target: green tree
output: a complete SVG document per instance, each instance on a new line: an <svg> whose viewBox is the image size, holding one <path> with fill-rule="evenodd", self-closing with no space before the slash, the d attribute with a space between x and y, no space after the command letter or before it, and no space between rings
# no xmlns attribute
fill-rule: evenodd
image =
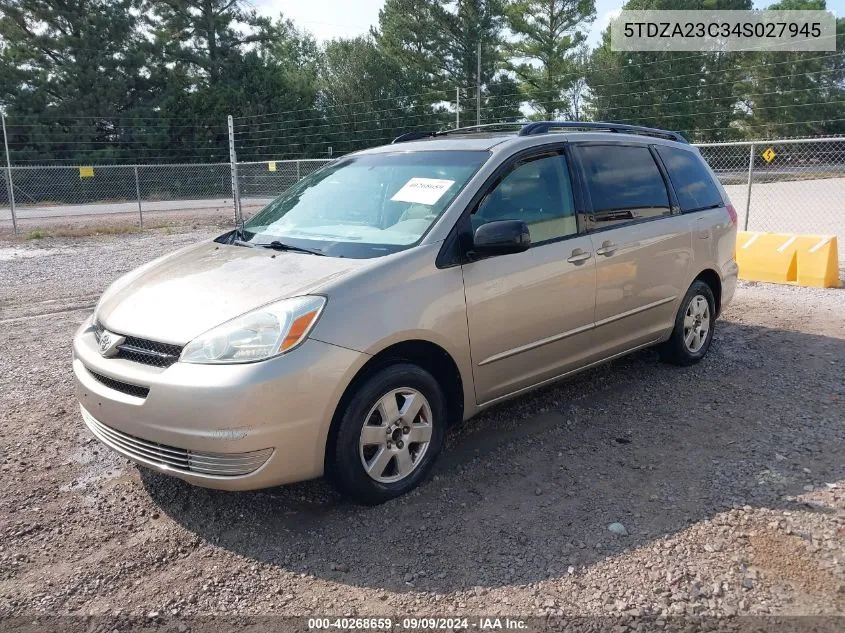
<svg viewBox="0 0 845 633"><path fill-rule="evenodd" d="M189 74L204 78L212 86L220 81L223 67L230 58L240 56L245 46L272 42L279 34L279 28L274 25L269 18L258 15L255 9L245 9L243 0L146 0L148 22L154 33L159 54L164 62L187 70Z"/></svg>
<svg viewBox="0 0 845 633"><path fill-rule="evenodd" d="M845 132L845 99L845 19L837 19L837 52L756 52L747 55L736 91L744 116L738 125L748 137L768 137L835 134ZM784 0L767 8L774 10L826 10L825 0Z"/></svg>
<svg viewBox="0 0 845 633"><path fill-rule="evenodd" d="M501 73L487 83L482 105L482 123L506 122L525 118L521 109L522 100L519 85L515 79L505 73Z"/></svg>
<svg viewBox="0 0 845 633"><path fill-rule="evenodd" d="M447 72L447 39L442 30L438 28L435 20L439 7L434 0L387 0L379 13L379 27L371 29L371 36L382 54L390 58L411 80L415 86L425 86L434 93L441 91L444 76ZM432 99L441 99L443 95L433 94Z"/></svg>
<svg viewBox="0 0 845 633"><path fill-rule="evenodd" d="M425 96L420 97L410 83L408 73L393 59L382 54L373 40L367 36L350 39L337 39L326 44L320 67L320 84L319 105L323 118L318 136L336 152L343 153L374 145L387 143L404 132L438 129L447 123L447 115L442 107L433 106Z"/></svg>
<svg viewBox="0 0 845 633"><path fill-rule="evenodd" d="M571 59L573 80L565 90L565 100L568 105L566 116L568 120L577 121L588 120L590 111L589 89L587 78L590 66L590 54L586 45L582 44Z"/></svg>
<svg viewBox="0 0 845 633"><path fill-rule="evenodd" d="M616 52L611 50L609 27L603 34L602 44L592 52L587 79L589 87L592 116L600 120L619 121L678 130L688 135L714 140L726 139L739 134L734 123L738 116L735 86L742 77L740 68L744 53L634 52ZM662 9L711 10L752 9L751 0L631 0L622 7L629 10Z"/></svg>
<svg viewBox="0 0 845 633"><path fill-rule="evenodd" d="M139 0L83 0L60 4L46 0L0 0L0 102L9 116L10 144L14 161L71 160L82 152L103 161L111 160L130 151L137 143L128 131L136 117L143 115L150 102L149 83L146 61L148 54L145 43L137 28Z"/></svg>
<svg viewBox="0 0 845 633"><path fill-rule="evenodd" d="M318 48L312 37L297 30L292 22L280 16L275 20L260 15L240 0L146 0L147 25L155 36L151 78L161 111L180 114L196 121L210 122L208 128L197 131L192 139L184 135L178 140L183 146L227 148L225 121L228 115L248 118L237 121L238 158L262 160L298 153L306 142L307 126L298 126L295 135L289 131L290 121L296 119L308 121L316 117L317 69ZM279 113L297 113L280 122Z"/></svg>
<svg viewBox="0 0 845 633"><path fill-rule="evenodd" d="M505 21L503 0L388 0L380 13L379 28L372 32L379 49L398 63L413 81L429 86L431 103L453 101L456 89L460 89L461 115L462 124L475 123L475 106L480 84L482 104L485 108L502 106L502 94L492 96L490 89L498 90L499 86L494 81L503 65L502 48L502 33ZM478 72L479 44L481 55L481 73Z"/></svg>
<svg viewBox="0 0 845 633"><path fill-rule="evenodd" d="M531 106L541 114L543 118L554 119L561 113L569 113L570 107L569 92L579 78L576 59L578 47L586 40L586 28L595 16L595 0L517 0L507 7L508 24L515 38L507 45L508 67L518 77L522 90Z"/></svg>

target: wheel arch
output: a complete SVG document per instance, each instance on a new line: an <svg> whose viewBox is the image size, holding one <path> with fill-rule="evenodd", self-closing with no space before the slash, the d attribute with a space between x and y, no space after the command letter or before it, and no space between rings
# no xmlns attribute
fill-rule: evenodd
<svg viewBox="0 0 845 633"><path fill-rule="evenodd" d="M721 311L722 285L721 278L715 270L709 268L700 272L693 281L702 281L708 285L713 293L715 306L715 316L718 317Z"/></svg>
<svg viewBox="0 0 845 633"><path fill-rule="evenodd" d="M447 403L449 424L459 422L463 419L465 404L464 380L458 365L452 356L446 349L434 342L423 339L410 339L388 345L372 356L357 372L345 389L334 411L326 441L324 471L328 472L332 468L331 460L334 452L328 449L334 443L342 414L358 386L371 375L382 368L398 362L406 362L414 364L426 370L438 383L443 391Z"/></svg>

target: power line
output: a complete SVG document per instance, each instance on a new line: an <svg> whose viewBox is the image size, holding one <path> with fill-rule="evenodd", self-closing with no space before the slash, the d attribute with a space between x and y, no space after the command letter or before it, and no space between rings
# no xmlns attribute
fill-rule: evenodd
<svg viewBox="0 0 845 633"><path fill-rule="evenodd" d="M383 134L374 136L351 135L348 139L338 142L344 144L355 145L364 142L391 140L394 136L393 134ZM309 143L298 142L286 143L281 142L251 146L250 150L275 148L298 147ZM803 104L789 104L756 108L760 110L766 110L816 106L828 104L830 102L816 102ZM635 123L650 120L660 120L669 119L690 115L681 114L647 117L639 117L635 119L621 119L618 121ZM697 113L697 115L704 116L719 114L734 114L734 113L721 110ZM426 124L407 127L408 132L428 126ZM834 104L845 104L844 100ZM265 153L261 155L274 155ZM777 123L767 125L778 125ZM287 152L280 150L283 154ZM332 141L333 144L339 141Z"/></svg>
<svg viewBox="0 0 845 633"><path fill-rule="evenodd" d="M654 94L660 92L672 92L687 89L699 89L728 84L739 83L738 79L728 81L702 84L698 83L681 87L671 87L660 90L651 91L643 94ZM326 117L311 117L313 118L298 119L282 122L286 124L299 124L314 121L323 121ZM596 89L620 85L630 85L630 81L596 84L590 87L591 91ZM775 63L747 66L746 70L757 68L776 66L787 63L794 64L794 60ZM613 98L642 94L642 90L624 93L609 95ZM838 71L837 69L823 69L804 74L808 76L816 74ZM522 91L499 94L498 97L516 96L525 95ZM673 78L694 77L701 78L701 73L690 73L686 75L678 75ZM765 79L766 81L784 78L793 76L791 74L787 74ZM713 73L724 73L736 69L730 68L712 70ZM363 114L368 115L374 112L393 112L394 108L372 111ZM637 83L649 81L657 81L663 78L652 78L638 81ZM538 94L557 94L558 91L543 91ZM816 59L839 57L839 55L826 55ZM256 125L279 125L279 121ZM372 100L374 101L358 102L360 104L373 103L380 100ZM237 128L250 127L245 124L240 124ZM343 106L354 105L350 103ZM343 115L333 115L338 117ZM241 134L250 132L240 132Z"/></svg>
<svg viewBox="0 0 845 633"><path fill-rule="evenodd" d="M115 127L120 130L127 131L137 130L141 129L146 130L164 130L168 131L180 129L189 129L213 132L214 128L218 128L225 134L226 130L225 123L182 125L174 125L160 124L152 125L144 124L138 127L123 126L118 123ZM89 130L96 130L95 123L74 123L66 125L56 124L55 128L49 126L53 124L14 123L15 114L6 117L7 122L10 127L19 128L38 128L56 131L61 131L56 128L65 128ZM70 120L76 117L60 117L65 120ZM21 115L31 119L33 114ZM109 132L103 129L103 133L109 133ZM85 117L78 117L81 119L87 118ZM48 115L43 118L49 118Z"/></svg>
<svg viewBox="0 0 845 633"><path fill-rule="evenodd" d="M453 88L447 91L436 90L407 95L355 102L349 102L342 105L348 106L374 103L384 101L391 101L435 94L442 94L446 97L442 101L451 103L452 96L450 92ZM667 64L693 58L700 58L701 54L678 58L669 58L634 64L624 65L625 69L639 68L656 64ZM308 111L312 108L302 109L256 115L249 115L232 117L236 120L243 120L251 118L261 118ZM797 60L785 60L785 61L753 65L744 67L744 70L755 68L769 67L784 64L794 64ZM840 53L833 53L800 59L802 62L841 57ZM670 77L666 76L638 79L638 83L664 80ZM628 85L630 81L603 84L598 84L593 87L605 87L617 85ZM682 75L671 75L672 79L693 76L701 77L703 75L699 72ZM726 72L737 70L734 66L713 70L712 73ZM582 73L565 73L560 78L579 78ZM473 95L477 87L471 86L458 87ZM521 94L521 92L512 92L501 96ZM250 124L239 124L235 127L245 126Z"/></svg>
<svg viewBox="0 0 845 633"><path fill-rule="evenodd" d="M651 103L628 106L620 106L616 108L604 108L601 112L608 112L638 108L655 107L684 103L692 104L697 103L705 103L730 99L732 97L710 97L701 99L690 99L682 101L663 103ZM248 137L248 141L272 140L278 138L289 138L294 137L301 140L318 137L327 136L326 132L314 132L302 134L302 130L281 129L278 131L290 131L294 133L286 136L275 135L255 137L255 136ZM752 106L751 111L778 107L802 106L808 104L786 104L782 106ZM310 130L328 127L342 127L336 123L325 123L307 128ZM357 120L354 124L379 123L383 119L375 118ZM756 97L781 93L776 91L761 93L752 93L745 96ZM401 129L412 129L431 125L432 121L417 126L405 124ZM409 115L404 118L412 121L421 119L424 115ZM499 106L486 109L486 112L490 113L510 106ZM241 141L241 147L266 147L262 145L245 145ZM690 113L682 113L670 116L690 116ZM660 118L662 117L647 117L642 120ZM734 102L739 102L739 99L734 98ZM818 102L823 105L829 102ZM376 131L365 129L361 131ZM636 92L626 94L640 94ZM697 115L706 113L694 113Z"/></svg>

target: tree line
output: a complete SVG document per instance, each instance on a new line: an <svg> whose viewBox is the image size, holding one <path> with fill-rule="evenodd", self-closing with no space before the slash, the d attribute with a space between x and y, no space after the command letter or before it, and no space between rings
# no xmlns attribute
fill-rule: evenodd
<svg viewBox="0 0 845 633"><path fill-rule="evenodd" d="M385 142L404 132L474 124L479 102L481 124L522 118L621 121L676 130L699 141L845 133L845 19L838 20L836 52L670 53L623 53L611 51L608 29L595 49L587 49L586 36L596 16L594 0L386 0L377 23L366 36L320 42L288 19L263 17L245 0L0 0L0 105L6 113L11 157L15 164L57 163L211 162L228 160L226 115L233 115L240 160L326 157ZM629 0L627 9L752 9L752 0ZM825 9L825 0L783 0L770 9Z"/></svg>

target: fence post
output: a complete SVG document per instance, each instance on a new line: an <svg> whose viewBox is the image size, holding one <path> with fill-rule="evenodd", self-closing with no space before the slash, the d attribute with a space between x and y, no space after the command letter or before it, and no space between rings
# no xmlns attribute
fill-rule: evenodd
<svg viewBox="0 0 845 633"><path fill-rule="evenodd" d="M240 203L239 186L237 167L237 160L235 147L233 119L229 114L227 118L228 128L231 180L232 187L235 222L239 226L242 222L241 207Z"/></svg>
<svg viewBox="0 0 845 633"><path fill-rule="evenodd" d="M301 178L301 161L297 159L296 164L296 177L297 183Z"/></svg>
<svg viewBox="0 0 845 633"><path fill-rule="evenodd" d="M17 224L15 203L14 194L13 181L7 135L5 121L5 115L0 112L0 120L2 123L2 128L4 145L6 157L8 180L7 178L11 216L13 227L13 232L17 235L18 229Z"/></svg>
<svg viewBox="0 0 845 633"><path fill-rule="evenodd" d="M744 230L747 231L749 226L750 206L752 187L753 174L754 158L755 144L752 142L750 146L747 182L747 194L745 215L744 222Z"/></svg>
<svg viewBox="0 0 845 633"><path fill-rule="evenodd" d="M140 228L143 228L142 201L141 200L139 182L139 177L138 166L135 164L134 169L136 196L138 205L139 215L139 224Z"/></svg>

